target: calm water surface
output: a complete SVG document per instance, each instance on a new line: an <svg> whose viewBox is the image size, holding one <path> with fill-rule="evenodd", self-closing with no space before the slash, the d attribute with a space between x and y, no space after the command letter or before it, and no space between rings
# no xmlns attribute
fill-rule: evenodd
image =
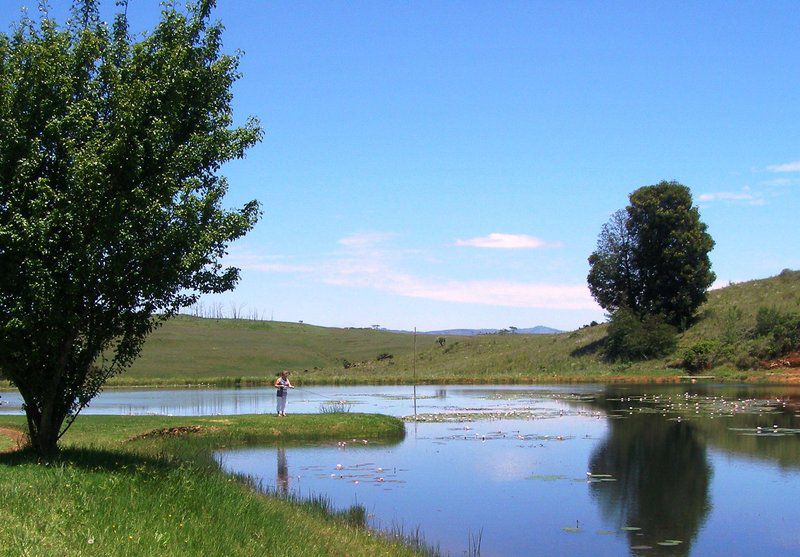
<svg viewBox="0 0 800 557"><path fill-rule="evenodd" d="M794 520L800 495L800 440L797 389L708 388L596 387L526 388L446 387L421 389L421 423L408 423L406 440L387 447L350 439L324 446L252 448L218 453L223 468L258 478L265 489L300 494L325 494L340 507L363 504L374 527L414 532L417 526L430 543L455 556L467 553L470 537L480 536L482 556L548 555L689 555L704 556L761 555L800 555L800 529ZM387 412L407 416L410 403L398 394L386 397Z"/></svg>
<svg viewBox="0 0 800 557"><path fill-rule="evenodd" d="M363 504L374 527L414 532L418 527L429 543L454 556L466 553L470 538L480 536L482 556L551 555L679 555L683 556L800 555L800 528L795 521L800 493L800 388L711 387L698 385L662 388L647 386L615 387L591 386L481 387L418 387L417 409L420 421L407 423L405 440L389 446L348 439L326 445L252 448L217 453L217 458L226 470L252 475L268 490L302 495L325 494L339 507ZM86 411L90 413L199 415L274 412L273 389L107 391ZM410 387L317 387L292 391L287 409L292 412L317 412L322 405L343 401L354 411L377 412L406 417L414 414ZM0 412L20 412L19 400L11 393L2 393Z"/></svg>

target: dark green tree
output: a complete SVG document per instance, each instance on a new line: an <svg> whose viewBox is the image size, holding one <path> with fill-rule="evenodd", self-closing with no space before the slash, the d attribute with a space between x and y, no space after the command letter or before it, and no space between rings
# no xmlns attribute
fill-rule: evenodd
<svg viewBox="0 0 800 557"><path fill-rule="evenodd" d="M656 315L639 316L625 306L621 306L611 316L604 344L604 351L607 358L614 360L640 360L661 357L673 351L676 346L676 331L674 327L664 322L660 316Z"/></svg>
<svg viewBox="0 0 800 557"><path fill-rule="evenodd" d="M590 290L600 305L612 313L624 305L640 316L657 315L670 325L683 329L689 325L698 307L705 301L708 288L715 279L708 255L715 244L692 202L691 194L688 188L676 182L663 181L658 184L639 188L630 195L630 203L623 214L616 212L600 234L597 249L589 258L591 268L588 278Z"/></svg>
<svg viewBox="0 0 800 557"><path fill-rule="evenodd" d="M637 306L640 312L652 315L662 315L666 322L683 329L690 323L696 310L706 299L708 290L715 278L708 255L714 246L714 241L707 232L707 226L701 221L698 209L693 206L691 194L688 188L676 182L663 181L656 185L639 188L630 195L627 226L630 234L635 240L631 261L637 273Z"/></svg>
<svg viewBox="0 0 800 557"><path fill-rule="evenodd" d="M625 305L632 307L636 303L635 296L636 289L634 285L636 276L634 272L631 260L632 254L632 240L626 226L627 220L627 214L625 210L617 210L611 217L608 222L604 224L598 239L597 249L589 257L590 269L588 280L589 287L593 296L604 309L613 312Z"/></svg>
<svg viewBox="0 0 800 557"><path fill-rule="evenodd" d="M258 142L262 132L256 119L234 128L231 105L233 84L238 78L238 56L221 53L221 24L208 21L214 2L203 0L182 12L167 2L156 27L144 38L132 39L123 7L111 26L100 21L97 0L82 0L74 3L70 21L62 28L46 13L36 22L24 17L10 35L0 34L0 370L21 392L33 447L45 457L57 453L57 441L109 377L122 371L136 358L147 335L162 322L196 300L201 293L229 291L238 280L238 270L220 265L228 244L251 229L261 212L255 200L234 211L222 206L228 183L218 172L226 161L243 157L246 149Z"/></svg>

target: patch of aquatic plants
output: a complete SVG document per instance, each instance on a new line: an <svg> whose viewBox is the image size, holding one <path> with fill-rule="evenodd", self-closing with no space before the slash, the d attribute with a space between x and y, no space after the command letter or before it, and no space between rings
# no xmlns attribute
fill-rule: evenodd
<svg viewBox="0 0 800 557"><path fill-rule="evenodd" d="M676 419L728 417L745 414L756 415L781 414L790 405L788 401L778 398L761 399L757 398L730 399L720 396L705 396L688 392L681 394L666 395L662 394L646 394L634 396L615 398L605 398L605 404L610 414L625 415L630 415L634 413L658 413Z"/></svg>
<svg viewBox="0 0 800 557"><path fill-rule="evenodd" d="M650 545L643 543L633 544L628 548L636 555L647 555L649 551L655 549L655 546L666 547L675 547L685 543L681 540L669 539L665 539L655 542L649 542L655 545ZM604 536L618 534L625 534L629 536L637 536L645 537L646 535L641 527L633 526L624 526L616 530L600 530L595 532L596 535ZM560 529L567 534L581 534L586 532L586 529L582 527L578 520L574 526L565 526Z"/></svg>
<svg viewBox="0 0 800 557"><path fill-rule="evenodd" d="M587 416L596 417L600 416L600 412L585 410L570 410L533 407L527 407L502 409L492 408L470 408L458 410L450 410L438 413L426 413L404 416L402 419L408 422L444 423L451 422L470 422L488 420L528 420L553 419L568 416Z"/></svg>
<svg viewBox="0 0 800 557"><path fill-rule="evenodd" d="M394 467L388 467L384 468L373 462L366 462L368 463L344 464L338 463L334 466L325 466L321 465L307 466L302 468L303 471L312 473L318 478L350 482L356 484L401 484L406 482L398 478L398 472L404 471Z"/></svg>
<svg viewBox="0 0 800 557"><path fill-rule="evenodd" d="M335 414L348 413L351 411L353 404L346 401L331 401L320 404L319 409L319 414Z"/></svg>

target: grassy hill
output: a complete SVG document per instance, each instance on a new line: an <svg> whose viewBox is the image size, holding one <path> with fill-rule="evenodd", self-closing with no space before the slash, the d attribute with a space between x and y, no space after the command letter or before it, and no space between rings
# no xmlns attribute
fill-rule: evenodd
<svg viewBox="0 0 800 557"><path fill-rule="evenodd" d="M778 276L736 284L710 292L707 302L699 309L697 322L679 337L675 351L660 359L631 363L606 361L603 357L601 343L606 333L606 324L587 327L568 333L535 337L512 335L491 335L448 341L444 349L435 346L418 355L417 366L420 376L445 379L452 374L476 381L575 381L623 379L664 380L687 374L681 369L676 369L684 350L703 339L733 345L727 360L707 373L726 380L781 380L778 376L756 369L758 362L751 358L741 358L747 351L759 308L773 308L783 313L800 313L800 271L785 271ZM748 364L743 370L734 364L740 358ZM394 366L408 366L408 361L401 357Z"/></svg>
<svg viewBox="0 0 800 557"><path fill-rule="evenodd" d="M113 381L118 384L157 383L253 383L271 381L277 371L283 368L294 369L296 381L311 383L368 383L411 382L414 375L413 338L410 334L362 329L336 329L301 324L178 317L156 332L146 345L142 357L129 372ZM546 381L671 380L686 373L675 367L684 349L701 340L726 341L744 353L760 307L774 308L782 312L800 312L800 271L785 271L779 276L736 284L711 292L708 301L700 309L697 323L679 337L677 350L663 358L633 363L609 362L602 357L601 344L607 326L599 325L555 335L530 335L498 334L464 337L448 336L443 346L438 345L435 336L417 335L416 375L419 382L542 382ZM709 373L726 380L780 380L774 372L737 368L735 349L722 364Z"/></svg>
<svg viewBox="0 0 800 557"><path fill-rule="evenodd" d="M346 370L352 364L370 360L377 361L382 355L395 356L413 353L413 335L368 329L347 329L322 327L305 324L265 321L202 318L178 316L156 331L148 340L140 358L129 371L113 380L111 384L193 383L256 383L274 380L275 375L282 369L297 371L309 370L302 375L319 374L319 370ZM436 336L417 335L418 350L426 350L436 342Z"/></svg>

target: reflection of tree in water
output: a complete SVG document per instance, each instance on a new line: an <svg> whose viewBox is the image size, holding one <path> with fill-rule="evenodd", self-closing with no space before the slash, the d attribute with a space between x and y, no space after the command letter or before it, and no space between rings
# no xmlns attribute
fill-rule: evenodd
<svg viewBox="0 0 800 557"><path fill-rule="evenodd" d="M628 533L631 546L653 546L646 554L688 555L693 541L707 516L709 508L709 487L711 472L707 459L705 446L693 425L685 422L669 421L658 415L643 414L620 419L610 419L610 431L607 438L591 457L590 469L593 474L611 474L616 481L591 484L592 493L597 499L604 514L615 521L618 528L628 526L642 528ZM659 546L658 541L681 540L680 545L668 547Z"/></svg>

